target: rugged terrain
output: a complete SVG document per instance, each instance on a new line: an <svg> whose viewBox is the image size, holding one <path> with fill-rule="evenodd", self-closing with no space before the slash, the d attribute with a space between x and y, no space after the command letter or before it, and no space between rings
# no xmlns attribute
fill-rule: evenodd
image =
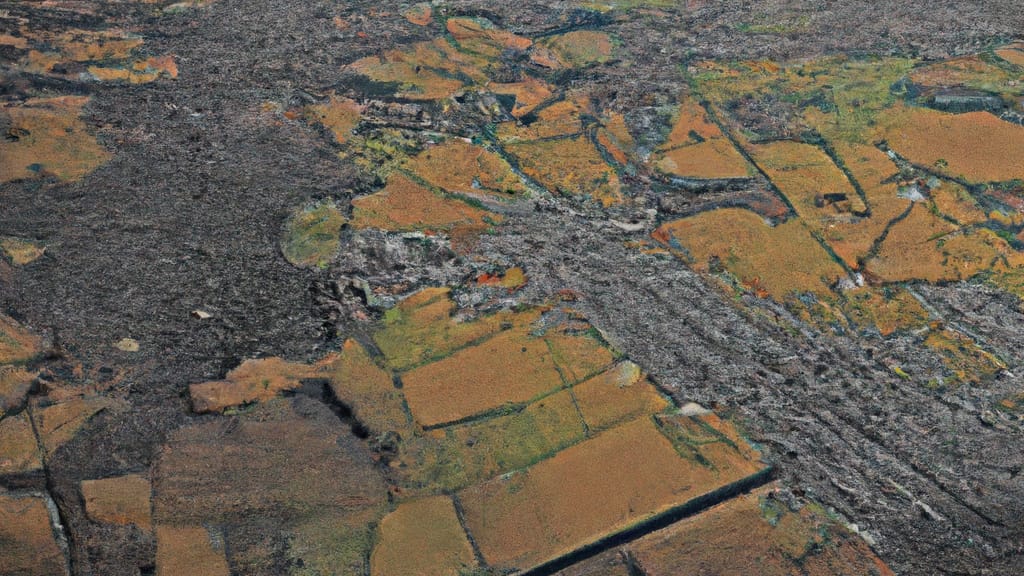
<svg viewBox="0 0 1024 576"><path fill-rule="evenodd" d="M1019 574L1024 568L1021 344L1024 50L1019 43L1024 16L1013 2L650 2L402 3L215 0L183 3L0 2L0 239L0 520L0 549L12 550L0 572L15 574L261 574L402 573L403 545L429 533L419 552L452 548L452 556L422 562L479 569L540 566L538 573L629 574L695 570L641 537L661 523L678 556L699 529L716 533L783 515L802 527L776 538L809 543L756 552L781 562L778 573ZM501 553L472 507L491 477L558 466L598 440L635 434L627 417L595 429L579 395L591 376L634 365L660 400L634 414L714 418L715 437L741 454L707 483L708 500L667 500L673 513L624 536L612 521L568 517L553 561ZM438 368L485 334L445 348L459 330L486 325L515 334L528 360L490 356L516 370L546 355L537 341L577 337L586 354L552 353L561 385L581 416L582 430L538 446L501 401L522 415L559 394L491 399L452 415L431 404L468 397L476 378L501 379L488 363ZM388 340L404 306L447 286L441 324L415 324ZM467 446L484 446L478 470L439 437L472 429ZM647 494L653 484L610 466L607 474ZM730 571L725 558L694 550L704 569ZM569 540L577 531L604 539L581 553ZM489 421L509 434L511 448L487 433ZM460 467L428 466L434 450ZM753 529L726 542L771 539ZM378 381L404 383L400 389L355 386Z"/></svg>

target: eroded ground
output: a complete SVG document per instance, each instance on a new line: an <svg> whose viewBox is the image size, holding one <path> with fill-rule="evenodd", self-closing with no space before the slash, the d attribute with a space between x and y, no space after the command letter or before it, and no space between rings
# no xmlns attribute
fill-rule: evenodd
<svg viewBox="0 0 1024 576"><path fill-rule="evenodd" d="M1017 6L997 1L895 9L857 2L824 10L783 2L551 2L501 6L476 2L303 4L220 0L210 2L0 3L0 201L0 574L691 574L1018 574L1024 567L1021 352L1024 276L1024 46Z"/></svg>

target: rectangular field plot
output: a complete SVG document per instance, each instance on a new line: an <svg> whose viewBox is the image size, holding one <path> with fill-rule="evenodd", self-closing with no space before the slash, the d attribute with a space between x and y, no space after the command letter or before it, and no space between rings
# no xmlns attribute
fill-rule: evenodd
<svg viewBox="0 0 1024 576"><path fill-rule="evenodd" d="M741 449L719 441L703 462L682 457L673 444L649 418L640 418L569 448L523 472L503 476L458 493L467 527L487 564L500 569L528 569L565 555L685 505L694 499L731 485L764 470L763 465L748 459ZM726 460L732 461L720 468L715 465ZM745 461L747 466L737 466L735 461Z"/></svg>

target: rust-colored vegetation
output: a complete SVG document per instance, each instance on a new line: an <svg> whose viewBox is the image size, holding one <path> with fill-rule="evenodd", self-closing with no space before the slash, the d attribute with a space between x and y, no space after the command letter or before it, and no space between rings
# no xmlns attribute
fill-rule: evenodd
<svg viewBox="0 0 1024 576"><path fill-rule="evenodd" d="M723 179L750 178L753 173L752 168L722 132L720 128L709 119L707 113L701 105L692 99L686 99L681 103L675 123L665 143L657 149L651 160L659 172L682 178L705 179Z"/></svg>
<svg viewBox="0 0 1024 576"><path fill-rule="evenodd" d="M0 494L0 540L3 544L3 552L0 556L0 573L30 576L59 576L68 574L65 558L55 539L46 503L41 496L19 496Z"/></svg>
<svg viewBox="0 0 1024 576"><path fill-rule="evenodd" d="M843 308L847 316L862 329L877 329L882 336L888 336L899 331L913 331L926 328L930 319L928 313L914 297L906 289L896 286L878 288L872 287L864 287L846 292Z"/></svg>
<svg viewBox="0 0 1024 576"><path fill-rule="evenodd" d="M516 157L523 172L553 192L571 196L591 197L605 206L621 203L624 199L619 178L614 169L606 163L601 155L588 138L582 136L577 138L533 141L505 144L506 151Z"/></svg>
<svg viewBox="0 0 1024 576"><path fill-rule="evenodd" d="M191 574L197 576L228 576L230 572L223 545L215 547L213 537L204 526L161 526L156 529L156 540L157 544L156 557L157 572L162 575Z"/></svg>
<svg viewBox="0 0 1024 576"><path fill-rule="evenodd" d="M497 83L493 82L487 85L488 90L498 95L509 95L515 97L515 102L510 112L514 118L520 118L528 114L553 96L553 88L543 81L530 76L524 76L521 81L515 82Z"/></svg>
<svg viewBox="0 0 1024 576"><path fill-rule="evenodd" d="M172 79L177 78L178 74L177 64L172 56L163 56L159 57L152 57L145 60L136 61L129 66L123 67L93 66L88 67L88 73L97 80L104 81L126 81L133 84L148 83L163 77Z"/></svg>
<svg viewBox="0 0 1024 576"><path fill-rule="evenodd" d="M602 125L597 129L596 138L598 143L611 158L620 165L624 165L630 162L636 152L636 145L633 137L630 132L623 114L616 112L608 112L602 120Z"/></svg>
<svg viewBox="0 0 1024 576"><path fill-rule="evenodd" d="M95 522L122 525L132 524L146 531L151 530L151 486L149 480L142 476L133 474L124 476L82 481L81 486L82 497L88 517Z"/></svg>
<svg viewBox="0 0 1024 576"><path fill-rule="evenodd" d="M288 362L280 358L248 359L228 374L225 380L194 384L189 387L193 408L197 413L212 412L221 412L228 408L250 403L265 401L277 396L282 392L300 387L302 379L313 377L316 371L314 367L306 364Z"/></svg>
<svg viewBox="0 0 1024 576"><path fill-rule="evenodd" d="M126 81L132 83L146 83L162 78L177 78L178 68L173 56L167 55L133 60L133 53L144 44L143 38L118 29L92 30L71 29L60 31L40 31L22 25L19 37L8 36L0 37L0 44L6 44L23 53L18 63L19 68L27 73L68 78L84 78L102 81Z"/></svg>
<svg viewBox="0 0 1024 576"><path fill-rule="evenodd" d="M124 403L106 396L89 395L72 398L52 404L45 400L37 401L31 412L32 423L39 440L39 445L45 459L49 458L63 445L73 439L80 429L87 424L89 420L102 411L123 408Z"/></svg>
<svg viewBox="0 0 1024 576"><path fill-rule="evenodd" d="M375 82L396 85L396 96L416 100L436 100L449 97L469 84L484 84L487 79L479 67L486 62L479 57L461 52L445 39L438 39L433 41L418 43L404 49L391 50L380 56L368 56L354 62L347 69L365 76Z"/></svg>
<svg viewBox="0 0 1024 576"><path fill-rule="evenodd" d="M361 108L357 102L347 98L332 95L326 102L310 105L305 108L305 116L308 121L318 124L329 131L337 144L344 144L351 136L352 131L358 124L361 118Z"/></svg>
<svg viewBox="0 0 1024 576"><path fill-rule="evenodd" d="M766 223L762 217L745 209L725 208L668 223L656 230L654 237L700 270L707 271L722 266L747 286L755 290L761 290L781 301L791 292L811 292L828 297L832 285L844 274L843 270L817 242L799 220L791 220L773 227Z"/></svg>
<svg viewBox="0 0 1024 576"><path fill-rule="evenodd" d="M1024 263L1024 255L1014 249L1002 238L986 228L961 229L936 215L923 204L915 204L907 217L894 225L882 243L877 254L866 263L867 270L877 278L889 282L924 280L932 282L961 280L969 278L984 270L1002 270L1021 267Z"/></svg>
<svg viewBox="0 0 1024 576"><path fill-rule="evenodd" d="M549 104L536 111L534 120L528 124L513 122L502 123L498 126L497 135L500 141L507 144L525 141L531 141L561 137L571 137L581 134L583 130L583 125L581 117L590 112L590 104L589 99L582 95L574 94L568 97Z"/></svg>
<svg viewBox="0 0 1024 576"><path fill-rule="evenodd" d="M505 50L525 51L533 44L532 40L514 34L496 27L489 20L482 18L470 18L460 17L447 19L446 26L448 31L458 44L459 48L465 51L489 58L496 58Z"/></svg>
<svg viewBox="0 0 1024 576"><path fill-rule="evenodd" d="M820 230L833 221L849 220L853 214L866 214L867 208L845 175L820 147L789 141L781 141L768 144L750 145L748 149L754 159L778 188L788 199L804 222L813 229Z"/></svg>
<svg viewBox="0 0 1024 576"><path fill-rule="evenodd" d="M661 395L654 386L642 373L640 367L629 361L624 361L610 369L575 386L572 391L582 416L591 431L602 430L645 415L651 415L664 411L673 404Z"/></svg>
<svg viewBox="0 0 1024 576"><path fill-rule="evenodd" d="M961 225L971 225L982 224L988 221L990 217L979 204L975 198L962 186L955 182L947 181L942 183L937 187L929 190L930 198L936 209L939 213Z"/></svg>
<svg viewBox="0 0 1024 576"><path fill-rule="evenodd" d="M473 194L485 194L492 197L505 198L525 193L526 188L505 160L495 153L483 147L455 138L438 145L428 148L415 157L405 162L403 168L432 185L452 193Z"/></svg>
<svg viewBox="0 0 1024 576"><path fill-rule="evenodd" d="M996 55L1003 60L1018 67L1024 68L1024 44L1017 44L1011 45L995 51Z"/></svg>
<svg viewBox="0 0 1024 576"><path fill-rule="evenodd" d="M587 322L577 321L572 323L565 323L548 329L544 337L565 380L570 384L576 383L595 375L610 367L616 359L616 353L608 347L598 336L595 330Z"/></svg>
<svg viewBox="0 0 1024 576"><path fill-rule="evenodd" d="M169 526L229 525L256 512L280 515L293 535L289 553L315 574L319 567L340 566L381 575L474 569L477 559L469 542L475 542L489 567L522 569L569 552L762 470L757 454L730 425L707 413L696 417L668 416L673 403L658 392L636 364L618 359L590 325L568 307L542 307L500 312L474 319L463 318L445 288L418 291L388 312L373 338L383 356L376 359L354 340L310 366L273 359L248 362L229 374L226 382L193 385L193 394L230 388L231 402L209 401L211 406L261 401L237 414L237 423L207 422L175 431L155 470L154 521L159 530ZM383 482L353 437L326 434L327 422L299 415L292 400L271 397L302 382L323 381L369 435L373 458L383 464L398 508L385 517ZM324 479L342 474L359 480L338 491L322 491ZM244 547L230 546L232 566L256 561ZM520 282L521 271L511 270L495 282ZM219 566L215 553L201 563ZM565 485L568 473L582 481ZM322 466L299 466L310 458Z"/></svg>
<svg viewBox="0 0 1024 576"><path fill-rule="evenodd" d="M741 479L760 466L752 462L746 473L734 468L724 472L718 468L719 460L704 463L682 457L650 419L643 418L609 430L563 451L521 473L507 475L462 491L457 495L463 506L466 525L489 565L505 569L525 569L562 555L686 502L695 497ZM566 477L577 478L576 482L566 484Z"/></svg>
<svg viewBox="0 0 1024 576"><path fill-rule="evenodd" d="M547 343L542 339L531 336L527 329L505 331L481 344L461 350L441 361L423 366L402 375L403 391L416 422L424 426L434 426L460 420L511 404L525 403L562 386L562 381Z"/></svg>
<svg viewBox="0 0 1024 576"><path fill-rule="evenodd" d="M436 496L406 502L399 505L394 512L383 518L379 527L378 541L371 556L371 576L396 576L406 574L416 574L422 576L449 576L476 566L474 554L460 523L450 496Z"/></svg>
<svg viewBox="0 0 1024 576"><path fill-rule="evenodd" d="M408 21L416 25L423 26L429 25L433 20L433 11L431 5L426 2L420 2L403 11L402 14Z"/></svg>
<svg viewBox="0 0 1024 576"><path fill-rule="evenodd" d="M6 416L0 420L0 476L41 473L43 469L42 455L30 420L27 413L23 412L12 416Z"/></svg>
<svg viewBox="0 0 1024 576"><path fill-rule="evenodd" d="M500 216L473 206L459 199L440 192L435 192L419 184L404 174L396 173L389 178L386 186L379 192L353 200L353 215L351 224L355 229L376 228L397 232L419 231L429 233L446 233L454 237L471 238L482 233L502 220Z"/></svg>
<svg viewBox="0 0 1024 576"><path fill-rule="evenodd" d="M36 379L36 374L17 366L0 364L0 418L4 417L8 411L14 411L25 405L26 398Z"/></svg>
<svg viewBox="0 0 1024 576"><path fill-rule="evenodd" d="M892 149L915 164L955 178L960 178L977 183L1009 181L1024 178L1024 127L1003 120L987 112L973 112L961 114L952 114L928 109L897 106L879 118L879 126L876 133L879 139L884 139Z"/></svg>
<svg viewBox="0 0 1024 576"><path fill-rule="evenodd" d="M360 344L353 340L346 340L340 353L336 359L329 357L320 362L329 377L330 385L336 397L347 406L352 407L353 416L373 434L379 435L392 431L405 431L409 426L409 419L405 410L403 398L399 390L395 388L391 374L378 366Z"/></svg>
<svg viewBox="0 0 1024 576"><path fill-rule="evenodd" d="M45 396L35 395L29 396L29 392L37 380L37 374L17 366L35 357L39 348L39 340L5 316L0 315L0 476L15 475L35 475L42 471L44 462L66 443L95 415L106 410L115 410L123 406L122 402L96 393L103 385L67 386L58 381L47 381Z"/></svg>
<svg viewBox="0 0 1024 576"><path fill-rule="evenodd" d="M0 114L8 124L7 133L0 143L0 182L50 175L64 181L78 180L91 172L108 160L110 155L88 131L86 126L79 117L89 97L79 96L66 96L51 98L34 98L18 104L9 104L0 109Z"/></svg>
<svg viewBox="0 0 1024 576"><path fill-rule="evenodd" d="M729 500L702 513L650 534L620 549L603 554L565 572L564 576L594 576L606 574L597 567L623 567L622 576L628 576L625 557L651 575L701 574L709 565L724 574L756 574L766 576L789 576L795 574L811 576L861 576L865 575L892 576L893 572L881 561L860 537L843 527L818 505L812 503L793 510L774 495L777 486L768 486Z"/></svg>
<svg viewBox="0 0 1024 576"><path fill-rule="evenodd" d="M912 201L898 196L899 188L892 180L899 174L897 168L885 153L872 146L836 141L836 148L845 165L864 191L871 213L870 217L834 220L827 223L820 230L826 241L840 258L850 267L856 269L860 268L861 262L869 253L877 239L882 236L889 224L905 212Z"/></svg>

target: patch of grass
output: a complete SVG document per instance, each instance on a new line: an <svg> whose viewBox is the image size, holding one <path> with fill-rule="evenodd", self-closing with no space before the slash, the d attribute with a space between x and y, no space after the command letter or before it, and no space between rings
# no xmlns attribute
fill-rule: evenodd
<svg viewBox="0 0 1024 576"><path fill-rule="evenodd" d="M284 257L292 264L298 267L313 268L323 268L330 264L339 249L341 227L347 222L332 200L325 200L305 207L296 212L285 224L284 235L281 241L281 247Z"/></svg>

